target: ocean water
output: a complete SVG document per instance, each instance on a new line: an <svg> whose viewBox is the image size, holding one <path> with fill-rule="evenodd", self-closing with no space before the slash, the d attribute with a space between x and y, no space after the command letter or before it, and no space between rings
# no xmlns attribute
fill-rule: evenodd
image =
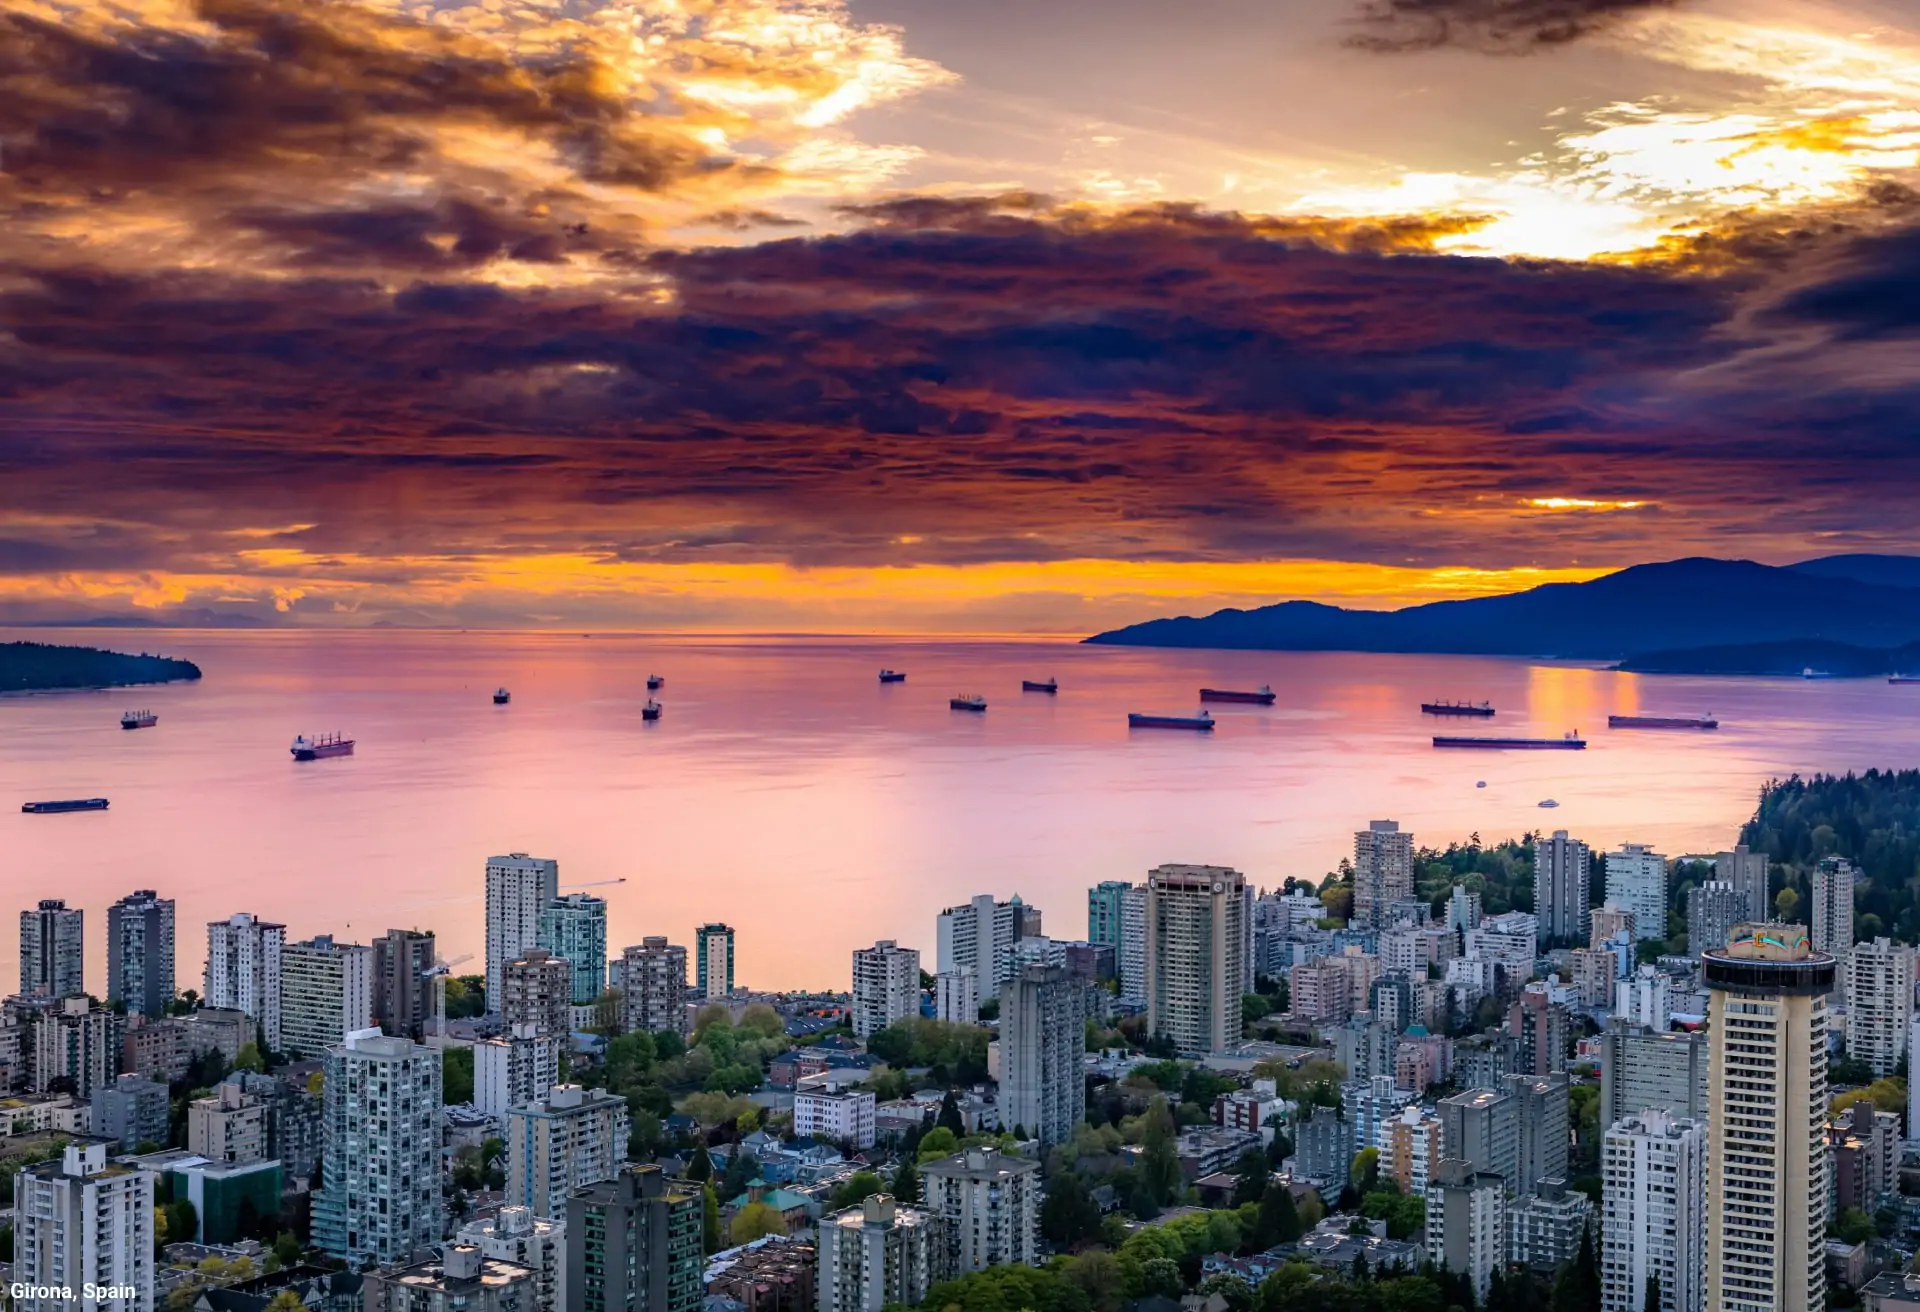
<svg viewBox="0 0 1920 1312"><path fill-rule="evenodd" d="M200 662L203 681L152 688L0 698L0 911L59 896L87 911L88 987L104 992L105 907L146 886L178 899L180 987L198 986L207 922L243 910L287 923L291 938L327 933L363 941L393 925L435 930L449 958L483 951L482 868L488 854L518 850L559 859L563 886L602 885L614 948L653 933L688 943L696 924L722 919L737 928L737 982L755 987L846 986L851 948L890 937L932 956L937 909L976 893L1018 894L1042 910L1050 934L1084 936L1086 887L1170 861L1231 864L1263 886L1328 872L1370 819L1395 818L1425 843L1563 828L1597 845L1644 841L1671 855L1730 844L1765 780L1794 772L1920 765L1920 689L1876 682L1654 678L1583 667L1464 657L1138 650L1040 642L695 638L565 633L35 631L0 635L167 652ZM1267 684L1279 694L1276 707L1215 706L1212 735L1128 729L1127 711L1194 711L1199 687ZM1434 732L1560 734L1574 729L1590 740L1585 752L1463 752L1432 749ZM1722 718L1718 732L1608 731L1608 713L1707 713ZM293 735L337 730L358 740L353 758L296 765L287 751ZM1417 708L1429 698L1491 699L1494 721L1435 721ZM108 813L24 816L21 801L107 795ZM662 721L642 723L647 673L664 675ZM154 729L122 732L119 713L142 706L160 716ZM12 990L17 944L0 934L0 985ZM953 693L986 695L984 716L949 710ZM1059 678L1058 696L1020 692L1021 678ZM880 686L881 666L906 670L906 684ZM510 706L490 704L498 684L512 689Z"/></svg>

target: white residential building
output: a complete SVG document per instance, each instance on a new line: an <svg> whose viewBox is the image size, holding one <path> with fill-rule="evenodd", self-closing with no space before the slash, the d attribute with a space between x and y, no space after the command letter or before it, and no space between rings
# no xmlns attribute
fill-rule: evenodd
<svg viewBox="0 0 1920 1312"><path fill-rule="evenodd" d="M280 958L281 984L280 1049L314 1060L344 1041L345 1034L373 1026L373 950L365 945L335 943L331 936L317 936L309 941L283 945Z"/></svg>
<svg viewBox="0 0 1920 1312"><path fill-rule="evenodd" d="M26 1168L15 1177L14 1257L11 1272L14 1312L69 1312L82 1306L93 1312L153 1312L155 1285L153 1213L155 1176L146 1170L109 1163L105 1143L68 1144L60 1160Z"/></svg>
<svg viewBox="0 0 1920 1312"><path fill-rule="evenodd" d="M1479 926L1464 933L1466 957L1492 961L1523 979L1531 977L1537 955L1538 935L1537 919L1530 913L1515 911L1484 917Z"/></svg>
<svg viewBox="0 0 1920 1312"><path fill-rule="evenodd" d="M112 1084L119 1071L123 1045L124 1018L110 1008L92 1005L84 993L63 998L56 1009L46 1012L31 1029L33 1046L32 1091L46 1093L59 1080L69 1081L74 1096L83 1101L91 1100L94 1089Z"/></svg>
<svg viewBox="0 0 1920 1312"><path fill-rule="evenodd" d="M854 1034L863 1041L899 1020L918 1015L920 1003L920 958L917 950L902 948L893 940L881 940L870 949L856 949L852 955L852 989L851 1018Z"/></svg>
<svg viewBox="0 0 1920 1312"><path fill-rule="evenodd" d="M601 1089L584 1089L573 1084L554 1087L546 1098L509 1110L506 1117L507 1203L530 1208L536 1215L552 1218L566 1217L568 1196L584 1186L614 1179L626 1159L630 1119L625 1099Z"/></svg>
<svg viewBox="0 0 1920 1312"><path fill-rule="evenodd" d="M999 1112L1001 1125L1018 1127L1047 1146L1068 1141L1085 1116L1084 1058L1086 1030L1085 985L1059 966L1027 965L1002 984L999 1037L1001 1066Z"/></svg>
<svg viewBox="0 0 1920 1312"><path fill-rule="evenodd" d="M202 1006L238 1010L252 1019L263 1033L269 1048L281 1049L282 955L285 942L285 925L260 920L250 913L240 912L225 920L208 923L208 956L205 968Z"/></svg>
<svg viewBox="0 0 1920 1312"><path fill-rule="evenodd" d="M980 1008L979 978L975 969L969 966L939 973L935 978L935 1015L937 1019L953 1023L978 1024Z"/></svg>
<svg viewBox="0 0 1920 1312"><path fill-rule="evenodd" d="M999 985L1012 970L1011 949L1020 939L1041 934L1041 916L1039 910L1027 906L1016 893L1008 902L996 902L992 895L982 893L966 903L942 910L937 917L936 971L941 972L972 967L979 977L982 1001L996 997Z"/></svg>
<svg viewBox="0 0 1920 1312"><path fill-rule="evenodd" d="M839 1144L848 1144L859 1150L873 1148L875 1141L876 1096L871 1090L852 1090L838 1093L804 1088L796 1092L793 1107L793 1131L796 1136L811 1137Z"/></svg>
<svg viewBox="0 0 1920 1312"><path fill-rule="evenodd" d="M1617 980L1615 988L1615 1015L1649 1027L1658 1032L1664 1032L1670 1027L1672 1012L1671 996L1672 976L1650 965L1643 965L1625 979Z"/></svg>
<svg viewBox="0 0 1920 1312"><path fill-rule="evenodd" d="M1812 947L1840 959L1854 944L1854 899L1857 871L1847 860L1829 856L1819 862L1811 877L1811 909Z"/></svg>
<svg viewBox="0 0 1920 1312"><path fill-rule="evenodd" d="M247 1093L241 1085L223 1081L212 1090L210 1096L191 1101L188 1106L187 1145L190 1152L222 1165L244 1165L265 1159L269 1142L268 1127L269 1110L264 1100Z"/></svg>
<svg viewBox="0 0 1920 1312"><path fill-rule="evenodd" d="M312 1232L316 1247L356 1268L370 1262L385 1266L403 1262L415 1249L437 1245L444 1234L441 1184L442 1054L437 1050L371 1028L350 1034L328 1053L324 1081L322 1188L314 1196Z"/></svg>
<svg viewBox="0 0 1920 1312"><path fill-rule="evenodd" d="M1885 936L1855 945L1840 958L1844 978L1843 991L1848 1003L1846 1046L1848 1055L1866 1062L1877 1078L1892 1074L1903 1056L1913 1016L1916 954L1912 947L1895 944Z"/></svg>
<svg viewBox="0 0 1920 1312"><path fill-rule="evenodd" d="M1832 1171L1822 1126L1828 1116L1826 996L1834 990L1835 959L1813 949L1802 926L1770 923L1741 926L1727 947L1703 954L1702 975L1709 992L1709 1088L1706 1197L1706 1307L1713 1312L1816 1312L1826 1304L1825 1248Z"/></svg>
<svg viewBox="0 0 1920 1312"><path fill-rule="evenodd" d="M509 1109L539 1100L559 1082L558 1056L563 1037L543 1032L536 1024L524 1023L513 1027L508 1033L478 1042L473 1046L475 1090L473 1104L477 1110L504 1122Z"/></svg>
<svg viewBox="0 0 1920 1312"><path fill-rule="evenodd" d="M1036 1265L1041 1259L1039 1216L1042 1195L1039 1161L1009 1156L992 1149L974 1148L921 1166L925 1208L943 1223L948 1247L947 1276L958 1276L1006 1264Z"/></svg>
<svg viewBox="0 0 1920 1312"><path fill-rule="evenodd" d="M1635 941L1665 938L1667 928L1666 858L1646 845L1629 843L1606 855L1606 902L1609 906L1633 912Z"/></svg>
<svg viewBox="0 0 1920 1312"><path fill-rule="evenodd" d="M1606 1132L1602 1153L1603 1204L1599 1252L1604 1312L1644 1312L1648 1277L1659 1280L1661 1295L1659 1312L1702 1312L1705 1259L1706 1126L1703 1121L1677 1118L1657 1107L1620 1119Z"/></svg>
<svg viewBox="0 0 1920 1312"><path fill-rule="evenodd" d="M1450 1158L1442 1160L1436 1180L1430 1182L1426 1196L1426 1244L1428 1256L1435 1267L1466 1275L1472 1283L1477 1299L1484 1300L1496 1268L1506 1261L1506 1185L1501 1175L1476 1171L1468 1160Z"/></svg>
<svg viewBox="0 0 1920 1312"><path fill-rule="evenodd" d="M541 1218L523 1206L502 1206L497 1215L469 1222L456 1233L455 1242L476 1247L485 1257L516 1264L533 1272L534 1303L526 1312L566 1312L566 1234L564 1218Z"/></svg>
<svg viewBox="0 0 1920 1312"><path fill-rule="evenodd" d="M940 1220L927 1211L899 1205L886 1193L868 1197L861 1206L825 1217L818 1229L817 1312L881 1312L888 1307L919 1305L934 1285L950 1274L948 1266L949 1239Z"/></svg>
<svg viewBox="0 0 1920 1312"><path fill-rule="evenodd" d="M559 896L557 861L521 853L490 857L485 866L485 964L487 1006L493 1010L503 996L504 969L507 963L521 958L530 949L538 948L541 914Z"/></svg>

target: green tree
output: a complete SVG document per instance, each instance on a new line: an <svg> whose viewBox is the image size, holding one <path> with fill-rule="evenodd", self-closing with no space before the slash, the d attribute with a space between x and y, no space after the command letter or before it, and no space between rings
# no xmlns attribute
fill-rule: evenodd
<svg viewBox="0 0 1920 1312"><path fill-rule="evenodd" d="M1797 914L1800 898L1798 892L1792 888L1783 888L1775 897L1775 904L1777 918L1784 922L1792 922Z"/></svg>
<svg viewBox="0 0 1920 1312"><path fill-rule="evenodd" d="M917 1161L922 1164L942 1157L949 1156L958 1151L958 1138L952 1130L943 1125L939 1125L922 1136L917 1154Z"/></svg>
<svg viewBox="0 0 1920 1312"><path fill-rule="evenodd" d="M441 1049L443 1073L443 1102L448 1105L471 1103L474 1095L474 1049L468 1046L456 1045Z"/></svg>
<svg viewBox="0 0 1920 1312"><path fill-rule="evenodd" d="M1643 1302L1643 1312L1662 1312L1662 1293L1658 1276L1650 1273L1646 1278Z"/></svg>
<svg viewBox="0 0 1920 1312"><path fill-rule="evenodd" d="M292 1232L282 1232L274 1241L272 1251L282 1267L289 1267L299 1264L304 1252L303 1246L297 1235Z"/></svg>
<svg viewBox="0 0 1920 1312"><path fill-rule="evenodd" d="M880 1178L872 1172L863 1170L855 1173L836 1186L831 1195L830 1206L835 1210L841 1210L858 1205L867 1198L882 1191L883 1187Z"/></svg>
<svg viewBox="0 0 1920 1312"><path fill-rule="evenodd" d="M959 1110L957 1097L955 1091L949 1088L942 1100L936 1122L937 1127L949 1131L956 1139L965 1135L965 1125Z"/></svg>
<svg viewBox="0 0 1920 1312"><path fill-rule="evenodd" d="M1290 1188L1284 1181L1271 1181L1261 1196L1255 1227L1254 1244L1257 1251L1264 1251L1280 1244L1295 1242L1304 1231Z"/></svg>
<svg viewBox="0 0 1920 1312"><path fill-rule="evenodd" d="M1848 1244L1865 1243L1875 1237L1877 1231L1872 1217L1862 1209L1849 1207L1841 1211L1831 1227L1835 1237Z"/></svg>
<svg viewBox="0 0 1920 1312"><path fill-rule="evenodd" d="M267 1304L263 1312L306 1312L306 1305L299 1294L291 1289L279 1290Z"/></svg>
<svg viewBox="0 0 1920 1312"><path fill-rule="evenodd" d="M778 1210L763 1202L751 1202L739 1210L733 1218L730 1227L730 1238L732 1245L738 1246L768 1235L786 1234L784 1219Z"/></svg>
<svg viewBox="0 0 1920 1312"><path fill-rule="evenodd" d="M1176 1128L1164 1097L1155 1097L1145 1114L1138 1171L1143 1191L1154 1206L1163 1206L1174 1197L1182 1179L1175 1147Z"/></svg>
<svg viewBox="0 0 1920 1312"><path fill-rule="evenodd" d="M914 1158L910 1156L903 1156L891 1182L890 1192L901 1204L912 1204L919 1202L920 1192L919 1178Z"/></svg>
<svg viewBox="0 0 1920 1312"><path fill-rule="evenodd" d="M1265 1152L1258 1148L1249 1148L1241 1153L1233 1169L1236 1181L1232 1201L1232 1206L1239 1207L1251 1203L1257 1204L1264 1197L1271 1175L1271 1166Z"/></svg>
<svg viewBox="0 0 1920 1312"><path fill-rule="evenodd" d="M1096 1237L1100 1232L1101 1216L1100 1211L1085 1183L1077 1174L1069 1172L1049 1180L1041 1213L1041 1233L1055 1248L1064 1250Z"/></svg>
<svg viewBox="0 0 1920 1312"><path fill-rule="evenodd" d="M250 1041L241 1046L234 1060L235 1069L259 1073L265 1073L266 1063L258 1044Z"/></svg>
<svg viewBox="0 0 1920 1312"><path fill-rule="evenodd" d="M689 1161L685 1175L689 1181L704 1182L710 1179L713 1173L712 1162L705 1145L702 1144L696 1147Z"/></svg>
<svg viewBox="0 0 1920 1312"><path fill-rule="evenodd" d="M702 1234L704 1251L708 1256L721 1250L723 1238L718 1198L710 1181L702 1188L703 1208Z"/></svg>
<svg viewBox="0 0 1920 1312"><path fill-rule="evenodd" d="M1590 1226L1583 1232L1581 1245L1575 1258L1562 1265L1556 1276L1550 1300L1550 1312L1596 1312L1600 1306L1601 1288Z"/></svg>

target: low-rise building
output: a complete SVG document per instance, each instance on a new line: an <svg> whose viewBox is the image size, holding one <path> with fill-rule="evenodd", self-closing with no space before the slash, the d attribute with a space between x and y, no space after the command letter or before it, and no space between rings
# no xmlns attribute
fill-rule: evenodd
<svg viewBox="0 0 1920 1312"><path fill-rule="evenodd" d="M1039 1212L1041 1197L1040 1163L984 1148L974 1148L921 1166L924 1207L943 1223L948 1255L945 1274L960 1275L1000 1265L1037 1263L1040 1257Z"/></svg>
<svg viewBox="0 0 1920 1312"><path fill-rule="evenodd" d="M473 1220L459 1230L455 1243L477 1248L484 1257L514 1264L530 1271L533 1276L533 1312L566 1312L565 1259L566 1245L565 1218L539 1218L528 1208L507 1204L494 1216Z"/></svg>
<svg viewBox="0 0 1920 1312"><path fill-rule="evenodd" d="M824 1219L819 1229L817 1295L817 1312L881 1312L890 1305L917 1306L936 1283L952 1275L951 1258L958 1245L940 1216L932 1211L902 1206L887 1194L875 1194L856 1207Z"/></svg>
<svg viewBox="0 0 1920 1312"><path fill-rule="evenodd" d="M1568 1190L1563 1179L1549 1178L1538 1181L1538 1191L1521 1197L1510 1205L1507 1213L1508 1261L1548 1274L1575 1258L1593 1220L1593 1201L1584 1193Z"/></svg>
<svg viewBox="0 0 1920 1312"><path fill-rule="evenodd" d="M796 1136L819 1138L846 1144L862 1150L874 1147L876 1135L875 1094L868 1090L851 1090L838 1093L809 1089L796 1092L793 1108L793 1131Z"/></svg>
<svg viewBox="0 0 1920 1312"><path fill-rule="evenodd" d="M142 1075L122 1074L111 1083L95 1088L92 1101L92 1135L115 1141L122 1152L131 1152L144 1142L163 1147L168 1138L170 1102L168 1086Z"/></svg>
<svg viewBox="0 0 1920 1312"><path fill-rule="evenodd" d="M537 1312L537 1287L533 1271L516 1264L488 1256L472 1244L454 1243L446 1245L438 1257L402 1267L370 1272L363 1278L363 1312Z"/></svg>

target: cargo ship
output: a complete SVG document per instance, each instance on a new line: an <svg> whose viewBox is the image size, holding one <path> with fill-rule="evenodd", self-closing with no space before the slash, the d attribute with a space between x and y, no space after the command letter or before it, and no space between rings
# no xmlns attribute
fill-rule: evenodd
<svg viewBox="0 0 1920 1312"><path fill-rule="evenodd" d="M1440 716L1460 716L1489 718L1497 713L1489 702L1483 701L1477 704L1462 702L1438 701L1421 703L1421 711L1425 714Z"/></svg>
<svg viewBox="0 0 1920 1312"><path fill-rule="evenodd" d="M1269 685L1262 685L1257 691L1245 691L1205 688L1199 689L1199 696L1202 702L1217 702L1268 705L1273 705L1276 700L1276 695Z"/></svg>
<svg viewBox="0 0 1920 1312"><path fill-rule="evenodd" d="M1909 684L1920 684L1920 675L1913 675L1897 673L1888 677L1887 682L1894 685Z"/></svg>
<svg viewBox="0 0 1920 1312"><path fill-rule="evenodd" d="M491 697L494 705L504 705L509 703L511 695L508 689L503 686L496 689Z"/></svg>
<svg viewBox="0 0 1920 1312"><path fill-rule="evenodd" d="M124 712L120 722L123 730L134 730L153 726L157 724L157 715L147 710Z"/></svg>
<svg viewBox="0 0 1920 1312"><path fill-rule="evenodd" d="M1208 712L1202 710L1191 716L1137 713L1129 713L1128 720L1129 728L1154 728L1211 731L1214 727L1214 720Z"/></svg>
<svg viewBox="0 0 1920 1312"><path fill-rule="evenodd" d="M1610 715L1608 721L1609 728L1680 729L1714 730L1720 726L1718 720L1710 714L1696 717L1684 716L1660 716Z"/></svg>
<svg viewBox="0 0 1920 1312"><path fill-rule="evenodd" d="M1022 680L1022 691L1038 692L1050 694L1056 694L1058 690L1057 679L1050 678L1044 681Z"/></svg>
<svg viewBox="0 0 1920 1312"><path fill-rule="evenodd" d="M662 676L655 674L651 674L647 677L646 686L648 691L658 691L662 686L664 681Z"/></svg>
<svg viewBox="0 0 1920 1312"><path fill-rule="evenodd" d="M36 814L51 814L84 811L102 811L108 808L108 798L91 798L32 802L24 803L21 808L23 813Z"/></svg>
<svg viewBox="0 0 1920 1312"><path fill-rule="evenodd" d="M304 735L296 736L290 749L294 761L311 761L352 755L354 750L354 740L344 738L335 732L311 738Z"/></svg>
<svg viewBox="0 0 1920 1312"><path fill-rule="evenodd" d="M642 708L643 721L658 721L661 717L663 705L650 698Z"/></svg>
<svg viewBox="0 0 1920 1312"><path fill-rule="evenodd" d="M903 683L907 677L904 672L887 669L881 669L879 673L879 683L886 684Z"/></svg>
<svg viewBox="0 0 1920 1312"><path fill-rule="evenodd" d="M1570 733L1561 738L1485 737L1437 736L1432 738L1433 747L1499 750L1584 750L1588 744L1575 733Z"/></svg>
<svg viewBox="0 0 1920 1312"><path fill-rule="evenodd" d="M950 709L971 712L984 712L987 708L987 703L985 697L978 695L956 695L950 698Z"/></svg>

